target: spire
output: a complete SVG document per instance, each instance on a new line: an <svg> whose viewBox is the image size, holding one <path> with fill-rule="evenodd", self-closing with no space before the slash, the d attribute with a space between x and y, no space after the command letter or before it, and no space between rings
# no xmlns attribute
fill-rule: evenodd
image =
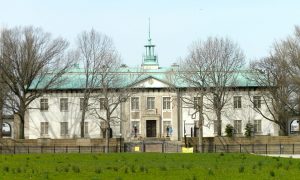
<svg viewBox="0 0 300 180"><path fill-rule="evenodd" d="M143 62L142 65L144 68L148 68L151 69L156 68L154 69L158 68L158 62L157 57L158 56L154 55L154 50L155 44L154 46L151 42L152 38L151 40L150 25L150 17L148 20L148 44L147 44L144 46L146 50L146 52L143 58Z"/></svg>
<svg viewBox="0 0 300 180"><path fill-rule="evenodd" d="M151 40L150 31L150 16L148 20L149 22L149 30L148 34L149 32L148 36L148 40L149 44L151 44Z"/></svg>

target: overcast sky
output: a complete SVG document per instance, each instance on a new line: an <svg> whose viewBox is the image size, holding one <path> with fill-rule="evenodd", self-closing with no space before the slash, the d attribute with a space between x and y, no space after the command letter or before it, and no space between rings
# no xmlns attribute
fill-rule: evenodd
<svg viewBox="0 0 300 180"><path fill-rule="evenodd" d="M0 0L0 26L11 27L29 25L40 27L56 36L61 36L67 39L74 45L77 35L81 32L93 28L112 37L116 46L122 57L123 62L129 65L134 66L141 64L144 51L143 45L147 42L148 30L148 18L151 17L151 31L152 41L156 46L156 51L160 66L168 66L179 59L186 56L188 48L193 41L201 39L204 40L210 36L228 37L237 42L244 51L248 61L265 56L267 55L273 42L293 33L295 25L300 25L300 1L296 0L190 0L72 0Z"/></svg>

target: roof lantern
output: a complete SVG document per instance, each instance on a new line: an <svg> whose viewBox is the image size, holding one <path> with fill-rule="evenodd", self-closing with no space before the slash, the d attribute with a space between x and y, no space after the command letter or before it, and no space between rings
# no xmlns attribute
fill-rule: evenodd
<svg viewBox="0 0 300 180"><path fill-rule="evenodd" d="M148 44L144 45L144 46L146 50L146 52L144 56L143 55L143 60L142 67L145 69L158 69L159 66L157 57L154 53L154 49L155 45L153 45L151 41L150 26L150 17L149 20L149 25L148 40Z"/></svg>

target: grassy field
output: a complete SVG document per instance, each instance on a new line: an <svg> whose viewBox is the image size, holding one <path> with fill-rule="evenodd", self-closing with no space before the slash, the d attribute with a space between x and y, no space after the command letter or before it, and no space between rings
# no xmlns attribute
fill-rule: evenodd
<svg viewBox="0 0 300 180"><path fill-rule="evenodd" d="M300 179L300 160L298 159L259 156L246 154L176 154L148 153L125 153L119 154L33 154L1 155L0 164L0 179L79 179L141 179L139 180L149 179L235 179Z"/></svg>

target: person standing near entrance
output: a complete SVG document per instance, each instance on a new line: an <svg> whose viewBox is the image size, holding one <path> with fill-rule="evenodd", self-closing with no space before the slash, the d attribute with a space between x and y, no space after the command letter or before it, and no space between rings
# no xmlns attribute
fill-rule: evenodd
<svg viewBox="0 0 300 180"><path fill-rule="evenodd" d="M138 126L134 125L134 137L137 137L137 127Z"/></svg>

